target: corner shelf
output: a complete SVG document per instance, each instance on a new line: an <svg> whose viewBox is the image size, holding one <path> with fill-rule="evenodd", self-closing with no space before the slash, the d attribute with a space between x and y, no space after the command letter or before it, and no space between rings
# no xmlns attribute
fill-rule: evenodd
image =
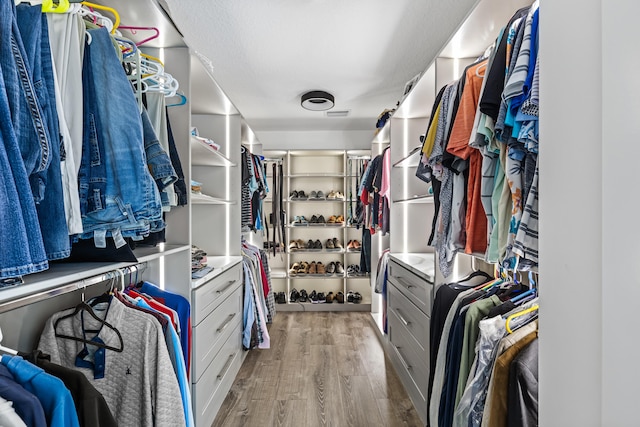
<svg viewBox="0 0 640 427"><path fill-rule="evenodd" d="M207 166L230 167L237 166L232 161L221 153L210 146L203 141L193 136L190 137L192 165L199 166Z"/></svg>

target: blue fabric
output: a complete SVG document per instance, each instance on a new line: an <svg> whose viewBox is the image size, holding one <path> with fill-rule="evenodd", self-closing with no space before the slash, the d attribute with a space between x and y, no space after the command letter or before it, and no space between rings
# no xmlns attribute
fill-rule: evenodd
<svg viewBox="0 0 640 427"><path fill-rule="evenodd" d="M48 265L44 247L29 177L33 173L45 171L49 160L45 158L42 141L32 134L35 129L34 123L41 123L31 81L28 75L29 71L24 62L24 50L15 19L15 6L13 2L3 1L0 5L0 168L2 179L0 187L0 195L3 201L0 211L0 240L3 246L0 256L0 277L11 277L33 273L47 269ZM26 141L34 144L32 153L35 157L26 165L22 157L20 141ZM29 99L34 101L33 110L29 109Z"/></svg>
<svg viewBox="0 0 640 427"><path fill-rule="evenodd" d="M44 410L48 425L51 427L79 427L79 423L74 403L71 394L60 379L48 374L42 369L26 361L21 356L14 356L2 355L1 363L8 368L18 383L38 398Z"/></svg>
<svg viewBox="0 0 640 427"><path fill-rule="evenodd" d="M162 205L166 207L170 207L170 201L166 192L162 192L166 187L174 183L178 178L176 172L173 167L168 154L161 146L156 133L149 119L147 110L143 109L141 116L143 131L143 136L145 155L150 173L156 184L161 196Z"/></svg>
<svg viewBox="0 0 640 427"><path fill-rule="evenodd" d="M39 188L40 196L37 205L37 210L46 253L49 260L55 260L69 257L71 249L64 204L62 182L60 157L61 143L56 105L52 57L50 49L47 16L41 12L41 6L31 6L27 4L21 4L16 7L18 25L27 56L26 61L30 69L33 83L42 115L44 132L48 141L49 159L50 163L46 171L40 172L35 179Z"/></svg>
<svg viewBox="0 0 640 427"><path fill-rule="evenodd" d="M439 427L451 426L455 409L455 403L458 379L460 371L460 364L464 334L465 316L466 311L462 312L459 308L456 319L450 332L447 350L447 359L445 367L445 380L441 396L439 410Z"/></svg>
<svg viewBox="0 0 640 427"><path fill-rule="evenodd" d="M85 111L82 161L78 178L81 210L83 221L84 233L80 238L87 239L94 238L96 247L106 247L106 237L112 236L118 248L125 245L124 236L139 240L150 233L163 230L162 209L159 191L148 170L143 143L143 129L141 117L131 86L116 54L107 29L88 30L92 42L85 46L83 73L84 107Z"/></svg>
<svg viewBox="0 0 640 427"><path fill-rule="evenodd" d="M18 415L28 427L47 427L44 411L40 402L36 396L26 390L16 382L13 376L10 372L4 365L0 364L0 396L6 400L13 402L13 407Z"/></svg>
<svg viewBox="0 0 640 427"><path fill-rule="evenodd" d="M243 325L243 345L245 349L251 349L251 333L253 324L256 320L255 315L255 305L253 297L253 288L251 276L249 272L249 268L245 265L247 261L243 261L244 283L245 288L244 291Z"/></svg>
<svg viewBox="0 0 640 427"><path fill-rule="evenodd" d="M523 89L523 91L525 98L529 96L529 92L531 88L534 74L535 70L535 66L538 55L538 38L539 16L539 8L534 13L532 19L531 42L530 55L528 67L528 72Z"/></svg>
<svg viewBox="0 0 640 427"><path fill-rule="evenodd" d="M180 341L183 355L185 360L187 360L189 353L189 339L190 317L190 304L187 299L180 295L165 291L152 284L144 281L140 289L142 293L146 294L152 297L169 308L170 308L178 313L181 333L180 336Z"/></svg>
<svg viewBox="0 0 640 427"><path fill-rule="evenodd" d="M169 323L167 328L169 332L169 336L164 336L167 340L167 346L171 347L170 355L175 355L172 359L181 394L182 403L187 427L194 427L195 425L192 408L190 391L185 362L184 358L181 353L180 340L171 320L169 316L154 309L145 301L141 299L136 299L137 306L160 313L168 319Z"/></svg>

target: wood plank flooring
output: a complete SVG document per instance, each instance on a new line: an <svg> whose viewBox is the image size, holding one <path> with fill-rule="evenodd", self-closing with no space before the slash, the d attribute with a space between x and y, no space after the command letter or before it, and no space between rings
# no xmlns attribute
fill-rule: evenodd
<svg viewBox="0 0 640 427"><path fill-rule="evenodd" d="M249 352L232 387L225 400L212 427L312 426L355 427L388 426L422 426L421 422L394 369L386 357L367 313L343 312L282 312L277 314L274 323L270 326L271 348L267 350L253 350Z"/></svg>

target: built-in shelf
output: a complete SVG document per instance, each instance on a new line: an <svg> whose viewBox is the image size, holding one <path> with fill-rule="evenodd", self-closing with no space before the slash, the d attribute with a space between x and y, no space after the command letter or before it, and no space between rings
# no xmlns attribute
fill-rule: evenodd
<svg viewBox="0 0 640 427"><path fill-rule="evenodd" d="M231 160L205 142L195 137L191 136L190 138L191 150L191 160L192 165L201 166L237 166Z"/></svg>
<svg viewBox="0 0 640 427"><path fill-rule="evenodd" d="M346 252L344 249L339 249L335 250L329 249L294 249L289 251L292 254L342 254Z"/></svg>
<svg viewBox="0 0 640 427"><path fill-rule="evenodd" d="M236 204L236 202L223 199L217 198L203 194L195 193L191 193L191 201L193 205L229 205Z"/></svg>
<svg viewBox="0 0 640 427"><path fill-rule="evenodd" d="M286 279L288 276L288 274L286 270L272 269L270 273L270 277L273 279Z"/></svg>
<svg viewBox="0 0 640 427"><path fill-rule="evenodd" d="M293 280L300 279L315 279L313 280L322 279L342 279L346 277L344 274L328 274L324 275L320 274L299 274L295 275L289 275L289 278Z"/></svg>
<svg viewBox="0 0 640 427"><path fill-rule="evenodd" d="M425 195L416 195L410 198L397 200L394 200L393 203L433 203L435 197L431 194L427 194Z"/></svg>
<svg viewBox="0 0 640 427"><path fill-rule="evenodd" d="M349 303L345 301L345 303L339 303L335 302L331 303L318 303L304 302L306 303L297 302L282 304L276 304L276 310L281 312L298 311L354 311L371 312L371 303Z"/></svg>
<svg viewBox="0 0 640 427"><path fill-rule="evenodd" d="M311 173L307 174L292 174L288 175L288 177L293 178L327 178L325 177L343 178L345 175L342 173Z"/></svg>
<svg viewBox="0 0 640 427"><path fill-rule="evenodd" d="M311 197L307 199L288 199L284 201L292 203L299 202L327 202L340 203L344 202L344 198L311 198Z"/></svg>
<svg viewBox="0 0 640 427"><path fill-rule="evenodd" d="M394 168L398 168L417 167L420 157L421 150L422 146L418 146L411 150L407 156L399 160L392 165Z"/></svg>
<svg viewBox="0 0 640 427"><path fill-rule="evenodd" d="M242 261L242 256L207 256L207 266L212 267L214 269L201 278L195 279L192 280L192 288L196 288L208 282L237 264Z"/></svg>
<svg viewBox="0 0 640 427"><path fill-rule="evenodd" d="M347 227L343 223L339 225L325 224L317 224L313 223L315 224L294 225L286 225L286 228L322 228L322 227L339 229L343 228Z"/></svg>
<svg viewBox="0 0 640 427"><path fill-rule="evenodd" d="M47 297L52 297L63 292L57 289L76 282L80 289L83 280L102 275L106 273L163 257L190 250L190 245L172 245L162 244L155 247L143 247L133 250L138 262L92 262L70 263L51 263L48 270L23 277L23 284L0 290L0 305L32 296L39 293L47 292Z"/></svg>

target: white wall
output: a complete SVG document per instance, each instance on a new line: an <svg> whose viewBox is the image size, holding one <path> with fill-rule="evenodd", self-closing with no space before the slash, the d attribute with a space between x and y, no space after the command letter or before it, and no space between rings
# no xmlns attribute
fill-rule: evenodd
<svg viewBox="0 0 640 427"><path fill-rule="evenodd" d="M541 302L540 325L540 426L591 426L622 427L639 425L638 390L640 371L637 367L640 340L636 337L637 305L640 300L640 253L636 223L640 205L635 186L639 181L635 164L640 156L640 83L636 76L640 63L636 50L640 40L637 23L640 4L633 0L541 0L541 153L540 240Z"/></svg>
<svg viewBox="0 0 640 427"><path fill-rule="evenodd" d="M263 145L264 150L310 149L338 149L342 150L361 149L366 150L370 149L372 140L374 136L374 129L370 130L348 131L256 131L256 135Z"/></svg>

